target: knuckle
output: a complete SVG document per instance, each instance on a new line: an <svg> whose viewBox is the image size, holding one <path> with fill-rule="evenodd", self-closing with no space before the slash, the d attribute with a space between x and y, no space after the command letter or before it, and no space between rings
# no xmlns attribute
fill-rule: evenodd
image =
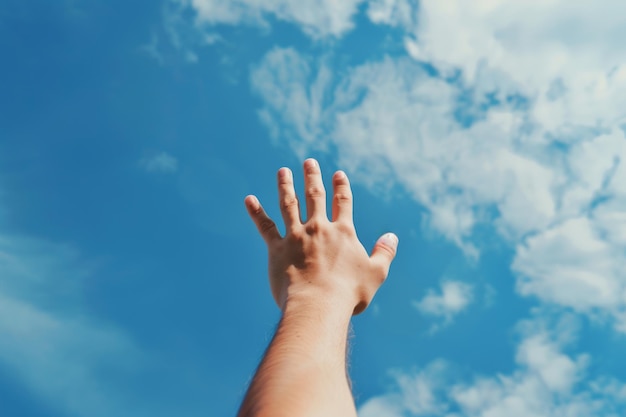
<svg viewBox="0 0 626 417"><path fill-rule="evenodd" d="M305 225L305 229L306 233L310 235L318 233L319 229L319 225L318 223L314 221L310 221Z"/></svg>
<svg viewBox="0 0 626 417"><path fill-rule="evenodd" d="M259 223L259 227L262 232L264 233L272 230L277 227L276 226L274 222L270 219L262 219Z"/></svg>
<svg viewBox="0 0 626 417"><path fill-rule="evenodd" d="M316 185L307 188L306 193L307 197L313 198L324 197L325 195L325 191L323 187Z"/></svg>
<svg viewBox="0 0 626 417"><path fill-rule="evenodd" d="M383 251L391 258L393 258L395 256L396 252L393 248L385 244L378 244L378 246L379 250Z"/></svg>
<svg viewBox="0 0 626 417"><path fill-rule="evenodd" d="M292 195L287 195L289 196L286 196L281 200L280 205L282 210L288 210L294 207L298 207L298 201L296 197Z"/></svg>
<svg viewBox="0 0 626 417"><path fill-rule="evenodd" d="M383 244L379 243L378 245L378 249L385 253L386 256L390 263L396 256L396 251L397 249L392 247L387 244Z"/></svg>
<svg viewBox="0 0 626 417"><path fill-rule="evenodd" d="M335 201L339 204L344 204L349 203L352 201L352 197L349 193L343 192L336 192L334 196Z"/></svg>
<svg viewBox="0 0 626 417"><path fill-rule="evenodd" d="M310 221L306 223L305 228L305 232L309 235L317 234L325 232L324 231L324 227L323 223L316 219L311 219Z"/></svg>

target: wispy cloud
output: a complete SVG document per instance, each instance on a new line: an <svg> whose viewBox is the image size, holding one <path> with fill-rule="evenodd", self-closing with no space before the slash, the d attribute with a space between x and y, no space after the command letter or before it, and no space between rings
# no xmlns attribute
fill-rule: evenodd
<svg viewBox="0 0 626 417"><path fill-rule="evenodd" d="M10 379L26 389L33 398L57 415L96 417L117 416L122 417L167 416L181 414L187 416L206 415L205 387L188 374L191 367L197 370L200 362L190 358L173 357L160 351L157 345L146 346L138 342L129 330L94 313L85 296L88 283L94 280L101 262L90 261L74 247L38 239L5 234L0 231L0 365ZM209 374L205 378L211 381L213 376ZM167 381L177 381L173 386Z"/></svg>
<svg viewBox="0 0 626 417"><path fill-rule="evenodd" d="M147 172L152 173L173 173L177 172L178 168L178 160L171 155L165 152L161 152L157 154L149 157L142 158L139 163L142 168Z"/></svg>
<svg viewBox="0 0 626 417"><path fill-rule="evenodd" d="M251 75L251 83L254 90L265 99L268 105L259 112L260 119L267 125L274 139L278 141L282 138L286 138L289 145L302 160L307 153L313 150L325 150L326 144L320 138L324 130L328 113L323 106L325 96L328 92L328 84L331 79L331 70L322 63L313 64L310 59L301 55L295 50L291 48L276 48L266 54L261 63L253 71ZM288 114L288 123L282 123L280 113ZM308 81L312 78L315 80L310 86ZM294 106L298 108L297 112L293 111Z"/></svg>
<svg viewBox="0 0 626 417"><path fill-rule="evenodd" d="M72 414L94 416L131 415L123 412L122 393L99 377L104 367L130 377L142 366L143 356L126 334L119 329L88 317L84 312L81 295L83 283L89 268L81 262L76 252L67 246L55 245L40 240L1 235L0 243L0 362L36 394L51 406Z"/></svg>
<svg viewBox="0 0 626 417"><path fill-rule="evenodd" d="M159 48L159 38L156 33L152 33L151 36L150 42L140 46L140 49L150 57L156 60L160 65L164 65L164 58L162 53Z"/></svg>

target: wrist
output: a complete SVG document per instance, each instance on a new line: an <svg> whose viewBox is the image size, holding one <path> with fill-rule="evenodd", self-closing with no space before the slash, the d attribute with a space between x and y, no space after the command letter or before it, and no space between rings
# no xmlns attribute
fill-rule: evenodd
<svg viewBox="0 0 626 417"><path fill-rule="evenodd" d="M286 298L282 308L283 316L300 315L312 315L317 318L344 321L348 322L352 316L355 306L351 299L346 297L300 292L289 294Z"/></svg>
<svg viewBox="0 0 626 417"><path fill-rule="evenodd" d="M309 363L316 367L330 364L333 369L344 369L348 334L352 313L352 309L348 304L335 302L328 298L306 297L291 297L285 304L282 317L277 332L280 337L290 337L290 345L289 354L298 357L304 356Z"/></svg>

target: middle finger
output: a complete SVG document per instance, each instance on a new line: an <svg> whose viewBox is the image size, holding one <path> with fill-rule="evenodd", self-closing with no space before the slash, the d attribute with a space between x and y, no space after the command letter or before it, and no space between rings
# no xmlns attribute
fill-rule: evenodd
<svg viewBox="0 0 626 417"><path fill-rule="evenodd" d="M327 219L326 210L326 197L324 185L322 180L321 171L319 165L315 159L309 158L304 163L305 190L307 214L307 221L313 218L323 219Z"/></svg>

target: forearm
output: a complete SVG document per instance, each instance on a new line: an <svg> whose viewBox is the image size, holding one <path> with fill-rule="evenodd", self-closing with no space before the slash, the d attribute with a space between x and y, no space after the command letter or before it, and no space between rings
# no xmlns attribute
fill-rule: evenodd
<svg viewBox="0 0 626 417"><path fill-rule="evenodd" d="M346 375L346 350L348 330L352 313L350 309L328 300L306 301L300 302L288 302L276 333L264 357L250 386L239 413L239 417L343 417L356 416L355 406Z"/></svg>

